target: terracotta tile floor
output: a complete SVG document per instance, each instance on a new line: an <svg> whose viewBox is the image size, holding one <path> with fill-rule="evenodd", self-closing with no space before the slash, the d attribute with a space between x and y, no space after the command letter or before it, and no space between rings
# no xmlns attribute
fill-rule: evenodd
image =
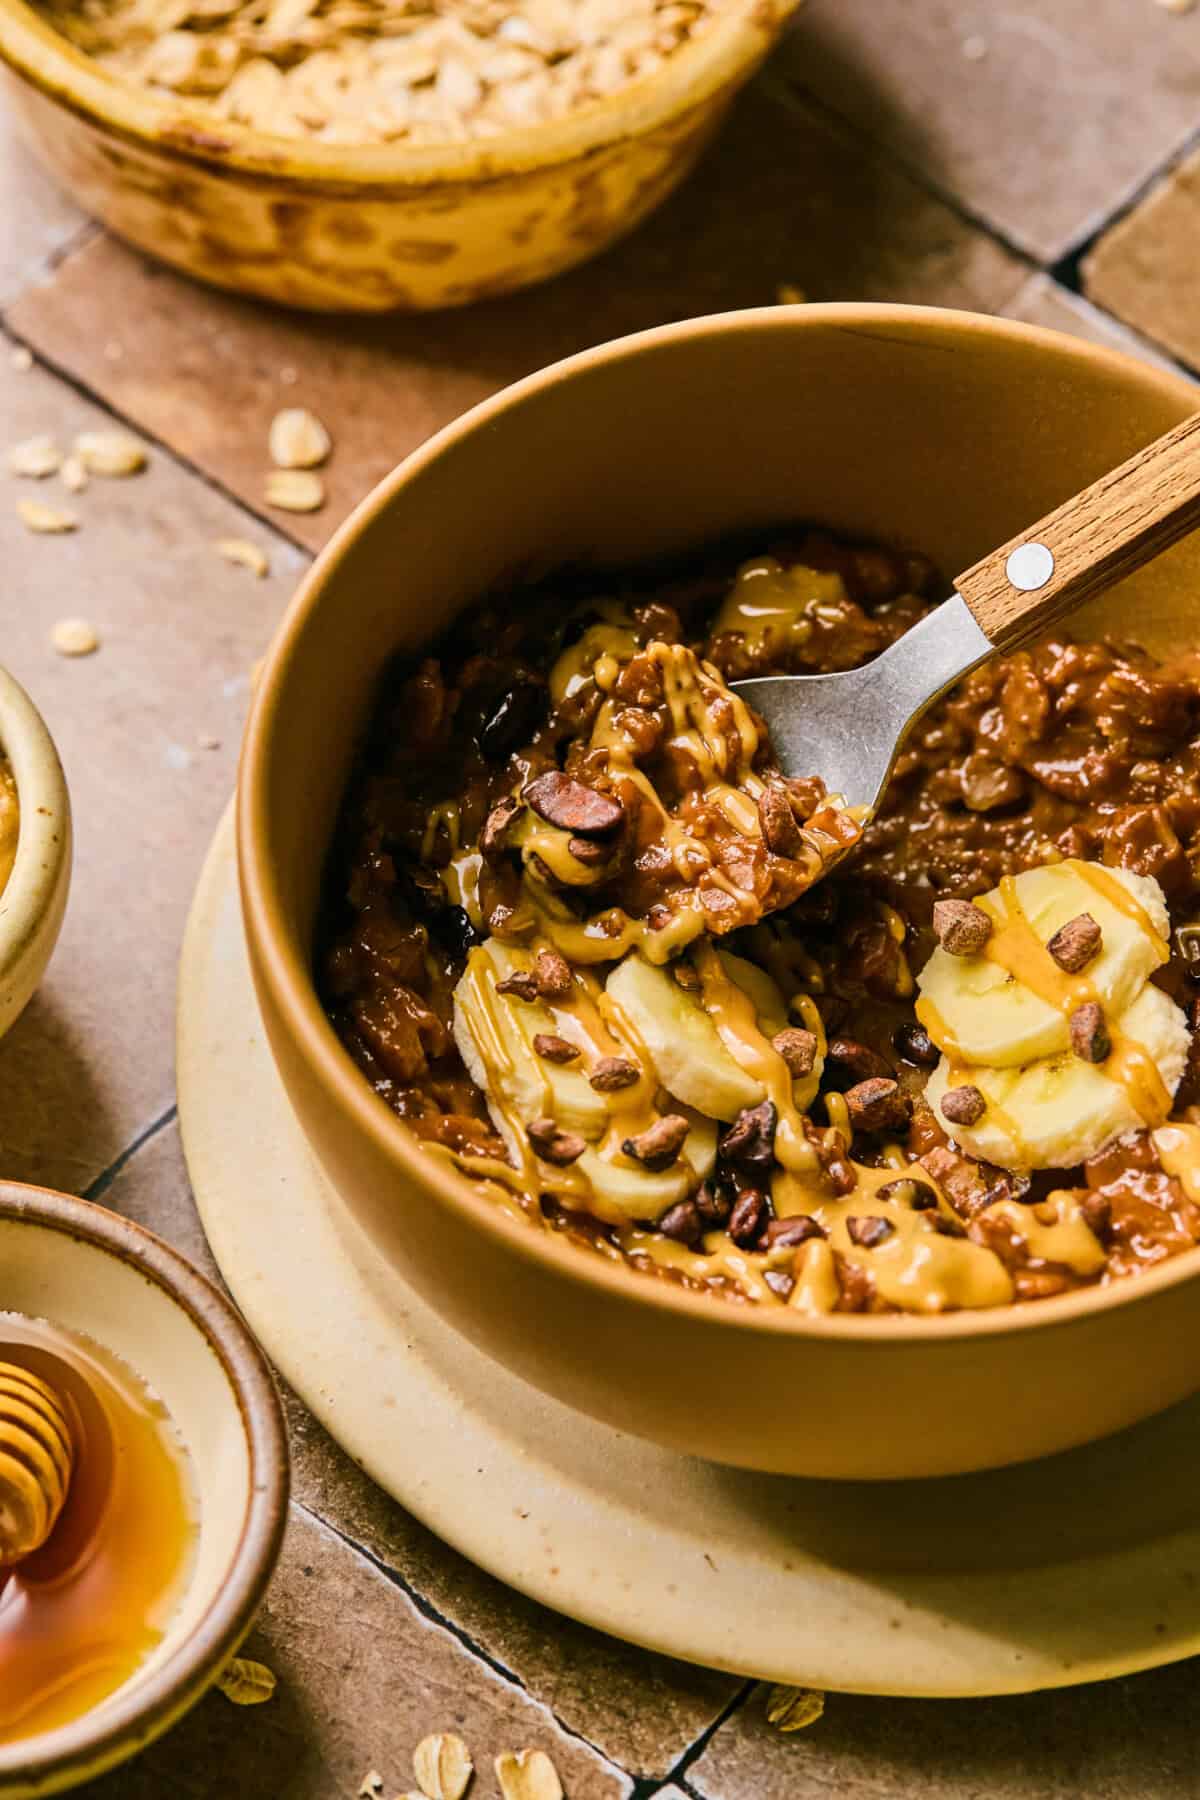
<svg viewBox="0 0 1200 1800"><path fill-rule="evenodd" d="M516 376L588 343L663 320L772 301L785 283L811 298L891 298L1001 312L1200 371L1200 180L1191 146L1200 128L1200 13L1174 13L1150 0L1046 0L1018 11L966 0L812 0L691 184L653 220L595 264L534 292L467 313L359 324L286 315L191 287L94 230L25 158L0 114L0 318L39 364L22 373L0 354L5 442L46 430L66 437L111 410L152 443L150 469L130 484L96 484L77 504L84 526L74 538L33 539L0 507L0 551L8 572L4 659L33 690L59 740L73 789L80 843L71 914L51 975L0 1050L0 1173L94 1194L208 1261L174 1128L170 1052L175 961L188 899L231 781L250 672L309 553L395 460L468 405ZM187 1795L199 1800L340 1800L375 1766L389 1795L411 1786L410 1750L427 1729L461 1728L486 1763L502 1748L540 1744L555 1757L572 1800L632 1794L682 1800L802 1800L802 1796L1192 1800L1200 1794L1191 1664L1071 1694L945 1705L831 1696L823 1720L795 1738L776 1734L749 1684L645 1654L555 1617L474 1570L373 1487L289 1396L296 1476L291 1536L254 1644L282 1678L270 1707L239 1713L214 1696L135 1766L95 1786L96 1796ZM265 424L279 404L310 403L336 437L327 509L309 518L266 513L262 499ZM48 630L63 613L86 613L103 638L96 657L64 663L49 650ZM249 536L269 551L272 575L261 583L216 557L213 539Z"/></svg>

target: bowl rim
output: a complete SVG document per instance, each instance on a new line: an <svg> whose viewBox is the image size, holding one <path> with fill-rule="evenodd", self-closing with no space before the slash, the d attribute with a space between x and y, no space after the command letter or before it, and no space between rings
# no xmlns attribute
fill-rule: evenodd
<svg viewBox="0 0 1200 1800"><path fill-rule="evenodd" d="M266 1358L232 1303L182 1255L149 1230L97 1204L33 1185L4 1181L0 1183L0 1223L14 1222L65 1234L122 1263L155 1284L182 1310L219 1361L235 1397L250 1457L247 1502L237 1546L221 1587L182 1642L142 1683L132 1678L127 1695L121 1690L71 1723L0 1747L0 1787L9 1779L60 1785L73 1774L94 1774L140 1749L167 1728L211 1683L249 1630L276 1564L288 1515L289 1457L282 1407Z"/></svg>
<svg viewBox="0 0 1200 1800"><path fill-rule="evenodd" d="M870 1345L950 1343L1056 1329L1109 1310L1144 1305L1158 1294L1200 1277L1200 1247L1109 1287L1090 1286L1028 1304L927 1316L914 1314L797 1316L784 1309L734 1305L585 1253L553 1233L536 1231L490 1201L466 1175L436 1162L358 1072L320 1006L309 963L291 935L277 877L265 853L269 832L265 772L292 660L333 574L359 537L415 476L469 435L492 429L547 388L612 363L645 356L686 338L829 329L892 339L899 345L981 335L1003 339L1138 380L1187 412L1196 408L1196 388L1183 376L1149 366L1115 349L1026 323L955 309L866 302L836 302L790 307L773 306L705 316L618 338L549 365L479 403L426 440L366 495L318 554L285 611L266 655L243 739L237 783L237 854L243 919L256 977L290 1040L322 1088L325 1100L405 1177L463 1218L487 1240L592 1293L726 1331Z"/></svg>
<svg viewBox="0 0 1200 1800"><path fill-rule="evenodd" d="M72 857L72 834L69 795L59 755L48 728L29 695L7 670L0 666L0 744L13 772L19 809L17 846L8 881L0 892L0 987L10 982L26 958L37 953L45 919L54 909L64 871Z"/></svg>
<svg viewBox="0 0 1200 1800"><path fill-rule="evenodd" d="M457 144L401 145L334 145L277 137L159 94L109 72L60 34L24 0L0 0L0 58L35 88L84 119L130 142L235 176L269 178L291 187L306 184L328 190L425 189L457 180L482 185L597 154L623 140L648 133L677 116L696 111L741 77L765 54L782 24L801 0L726 0L707 27L666 58L660 68L611 94L555 120Z"/></svg>

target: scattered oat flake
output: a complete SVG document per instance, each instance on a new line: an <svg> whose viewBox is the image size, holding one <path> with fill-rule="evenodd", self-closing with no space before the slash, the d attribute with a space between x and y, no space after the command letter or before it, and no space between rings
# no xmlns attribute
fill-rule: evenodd
<svg viewBox="0 0 1200 1800"><path fill-rule="evenodd" d="M780 304L801 304L805 302L807 297L803 289L790 283L778 284L776 291L776 301Z"/></svg>
<svg viewBox="0 0 1200 1800"><path fill-rule="evenodd" d="M325 491L320 476L313 471L302 469L275 469L268 476L266 486L266 500L268 505L282 510L303 513L319 510L325 502Z"/></svg>
<svg viewBox="0 0 1200 1800"><path fill-rule="evenodd" d="M781 1685L771 1687L767 1698L766 1715L769 1722L782 1732L789 1733L803 1729L817 1722L823 1715L825 1708L825 1694L819 1690Z"/></svg>
<svg viewBox="0 0 1200 1800"><path fill-rule="evenodd" d="M27 372L32 369L34 360L32 353L27 346L17 345L10 353L10 367L17 372Z"/></svg>
<svg viewBox="0 0 1200 1800"><path fill-rule="evenodd" d="M326 427L315 415L303 408L287 408L277 413L271 423L268 442L270 457L278 469L315 469L326 460L332 448L332 441Z"/></svg>
<svg viewBox="0 0 1200 1800"><path fill-rule="evenodd" d="M62 534L77 530L79 520L72 514L60 511L31 500L19 500L17 504L17 512L27 529L37 534Z"/></svg>
<svg viewBox="0 0 1200 1800"><path fill-rule="evenodd" d="M276 1676L267 1666L254 1660L234 1657L219 1677L217 1685L226 1698L239 1705L257 1705L269 1700L274 1694L277 1684Z"/></svg>
<svg viewBox="0 0 1200 1800"><path fill-rule="evenodd" d="M495 1758L494 1767L504 1800L563 1800L563 1790L556 1768L547 1754L540 1750L525 1750L518 1752L504 1752Z"/></svg>
<svg viewBox="0 0 1200 1800"><path fill-rule="evenodd" d="M215 547L221 556L231 563L246 568L260 580L269 575L269 560L265 552L257 545L247 540L235 538L224 538L216 541Z"/></svg>
<svg viewBox="0 0 1200 1800"><path fill-rule="evenodd" d="M19 442L10 449L7 456L8 471L15 476L43 479L57 473L62 463L62 455L50 435L39 435Z"/></svg>
<svg viewBox="0 0 1200 1800"><path fill-rule="evenodd" d="M197 736L197 747L206 751L217 751L220 747L220 739L210 734L202 733Z"/></svg>
<svg viewBox="0 0 1200 1800"><path fill-rule="evenodd" d="M98 431L80 433L74 441L73 450L89 473L104 477L125 477L140 472L146 465L147 457L144 447L128 434L114 431Z"/></svg>
<svg viewBox="0 0 1200 1800"><path fill-rule="evenodd" d="M99 648L100 640L96 632L89 622L81 618L64 618L55 624L51 633L51 645L60 656L75 657L90 655Z"/></svg>
<svg viewBox="0 0 1200 1800"><path fill-rule="evenodd" d="M78 455L71 453L63 461L59 472L62 483L72 493L82 493L88 486L89 478L86 466Z"/></svg>
<svg viewBox="0 0 1200 1800"><path fill-rule="evenodd" d="M475 1768L463 1739L453 1733L435 1733L424 1738L414 1751L413 1764L419 1787L428 1800L461 1800L469 1785Z"/></svg>
<svg viewBox="0 0 1200 1800"><path fill-rule="evenodd" d="M381 1793L383 1786L383 1777L376 1769L370 1769L363 1777L358 1789L356 1800L369 1800Z"/></svg>

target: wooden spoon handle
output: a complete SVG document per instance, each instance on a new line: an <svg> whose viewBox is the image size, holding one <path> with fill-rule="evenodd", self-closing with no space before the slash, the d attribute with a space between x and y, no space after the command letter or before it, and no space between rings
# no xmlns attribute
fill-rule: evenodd
<svg viewBox="0 0 1200 1800"><path fill-rule="evenodd" d="M1200 523L1200 415L1195 414L957 578L957 588L984 633L997 648L1010 649L1153 558Z"/></svg>

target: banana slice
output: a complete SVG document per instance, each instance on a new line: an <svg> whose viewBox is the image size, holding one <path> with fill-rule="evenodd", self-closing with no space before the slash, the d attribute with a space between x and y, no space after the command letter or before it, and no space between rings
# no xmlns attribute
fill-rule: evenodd
<svg viewBox="0 0 1200 1800"><path fill-rule="evenodd" d="M499 1110L526 1124L539 1117L553 1117L563 1130L581 1133L587 1139L600 1139L609 1124L609 1109L602 1094L592 1088L582 1068L550 1062L533 1051L533 1038L537 1033L558 1034L558 1024L550 1008L538 1000L526 1001L497 993L497 983L532 966L531 955L489 939L471 951L465 971L455 991L453 1027L454 1039L469 1073L489 1100L499 1102ZM497 1122L512 1149L513 1129Z"/></svg>
<svg viewBox="0 0 1200 1800"><path fill-rule="evenodd" d="M661 1084L688 1106L711 1119L731 1121L745 1108L755 1106L765 1097L762 1084L741 1068L724 1046L715 1027L696 995L683 989L668 970L648 962L635 951L626 957L607 978L606 991L654 1064ZM731 978L740 983L740 975L730 968ZM739 964L741 959L731 956L728 963Z"/></svg>
<svg viewBox="0 0 1200 1800"><path fill-rule="evenodd" d="M673 1205L687 1196L711 1171L716 1161L717 1133L714 1123L690 1112L691 1129L678 1162L665 1171L652 1172L621 1153L617 1138L601 1147L588 1147L575 1165L586 1177L592 1191L586 1210L608 1222L622 1225L631 1221L655 1221ZM563 1193L564 1204L572 1205L572 1193ZM547 1182L548 1191L554 1191L553 1174Z"/></svg>
<svg viewBox="0 0 1200 1800"><path fill-rule="evenodd" d="M1124 1085L1119 1056L1097 1066L1081 1060L1069 1050L1038 1059L1025 1068L967 1065L944 1056L927 1083L926 1098L957 1143L970 1154L1007 1169L1070 1168L1085 1160L1121 1133L1145 1124L1162 1124L1162 1117L1146 1119L1135 1101L1144 1083ZM1173 1094L1181 1079L1188 1054L1189 1032L1183 1014L1161 990L1148 984L1115 1021L1117 1037L1131 1040L1154 1065L1168 1096ZM978 1087L988 1105L981 1118L971 1125L947 1123L939 1107L949 1087L965 1083Z"/></svg>
<svg viewBox="0 0 1200 1800"><path fill-rule="evenodd" d="M1169 924L1162 892L1156 880L1119 869L1095 869L1093 865L1071 860L1022 873L1010 885L1034 937L1044 946L1069 919L1088 912L1102 929L1102 948L1083 973L1109 1018L1116 1018L1131 1004L1149 976L1164 960ZM1023 1065L1070 1049L1068 1015L986 955L955 957L938 947L920 975L917 1014L936 1042L963 1062L999 1068ZM1004 892L998 889L977 901L1000 925L1005 917ZM1125 905L1115 903L1105 893L1114 883L1130 897Z"/></svg>
<svg viewBox="0 0 1200 1800"><path fill-rule="evenodd" d="M715 1167L718 1134L712 1119L683 1107L691 1128L678 1159L668 1170L651 1171L621 1151L625 1137L650 1122L656 1113L633 1124L617 1104L625 1092L608 1097L592 1088L583 1068L548 1061L533 1049L533 1038L540 1031L560 1036L570 1025L569 1011L499 993L497 983L532 966L532 956L490 939L473 949L455 992L453 1035L469 1073L483 1092L494 1121L518 1167L530 1167L526 1128L535 1118L552 1117L562 1129L588 1139L584 1152L564 1168L540 1164L539 1189L611 1223L655 1220L695 1188ZM669 977L671 990L681 992Z"/></svg>
<svg viewBox="0 0 1200 1800"><path fill-rule="evenodd" d="M768 1039L788 1025L787 1008L782 994L774 979L763 969L730 952L718 950L716 954L726 976L743 990L754 1004L760 1028Z"/></svg>

